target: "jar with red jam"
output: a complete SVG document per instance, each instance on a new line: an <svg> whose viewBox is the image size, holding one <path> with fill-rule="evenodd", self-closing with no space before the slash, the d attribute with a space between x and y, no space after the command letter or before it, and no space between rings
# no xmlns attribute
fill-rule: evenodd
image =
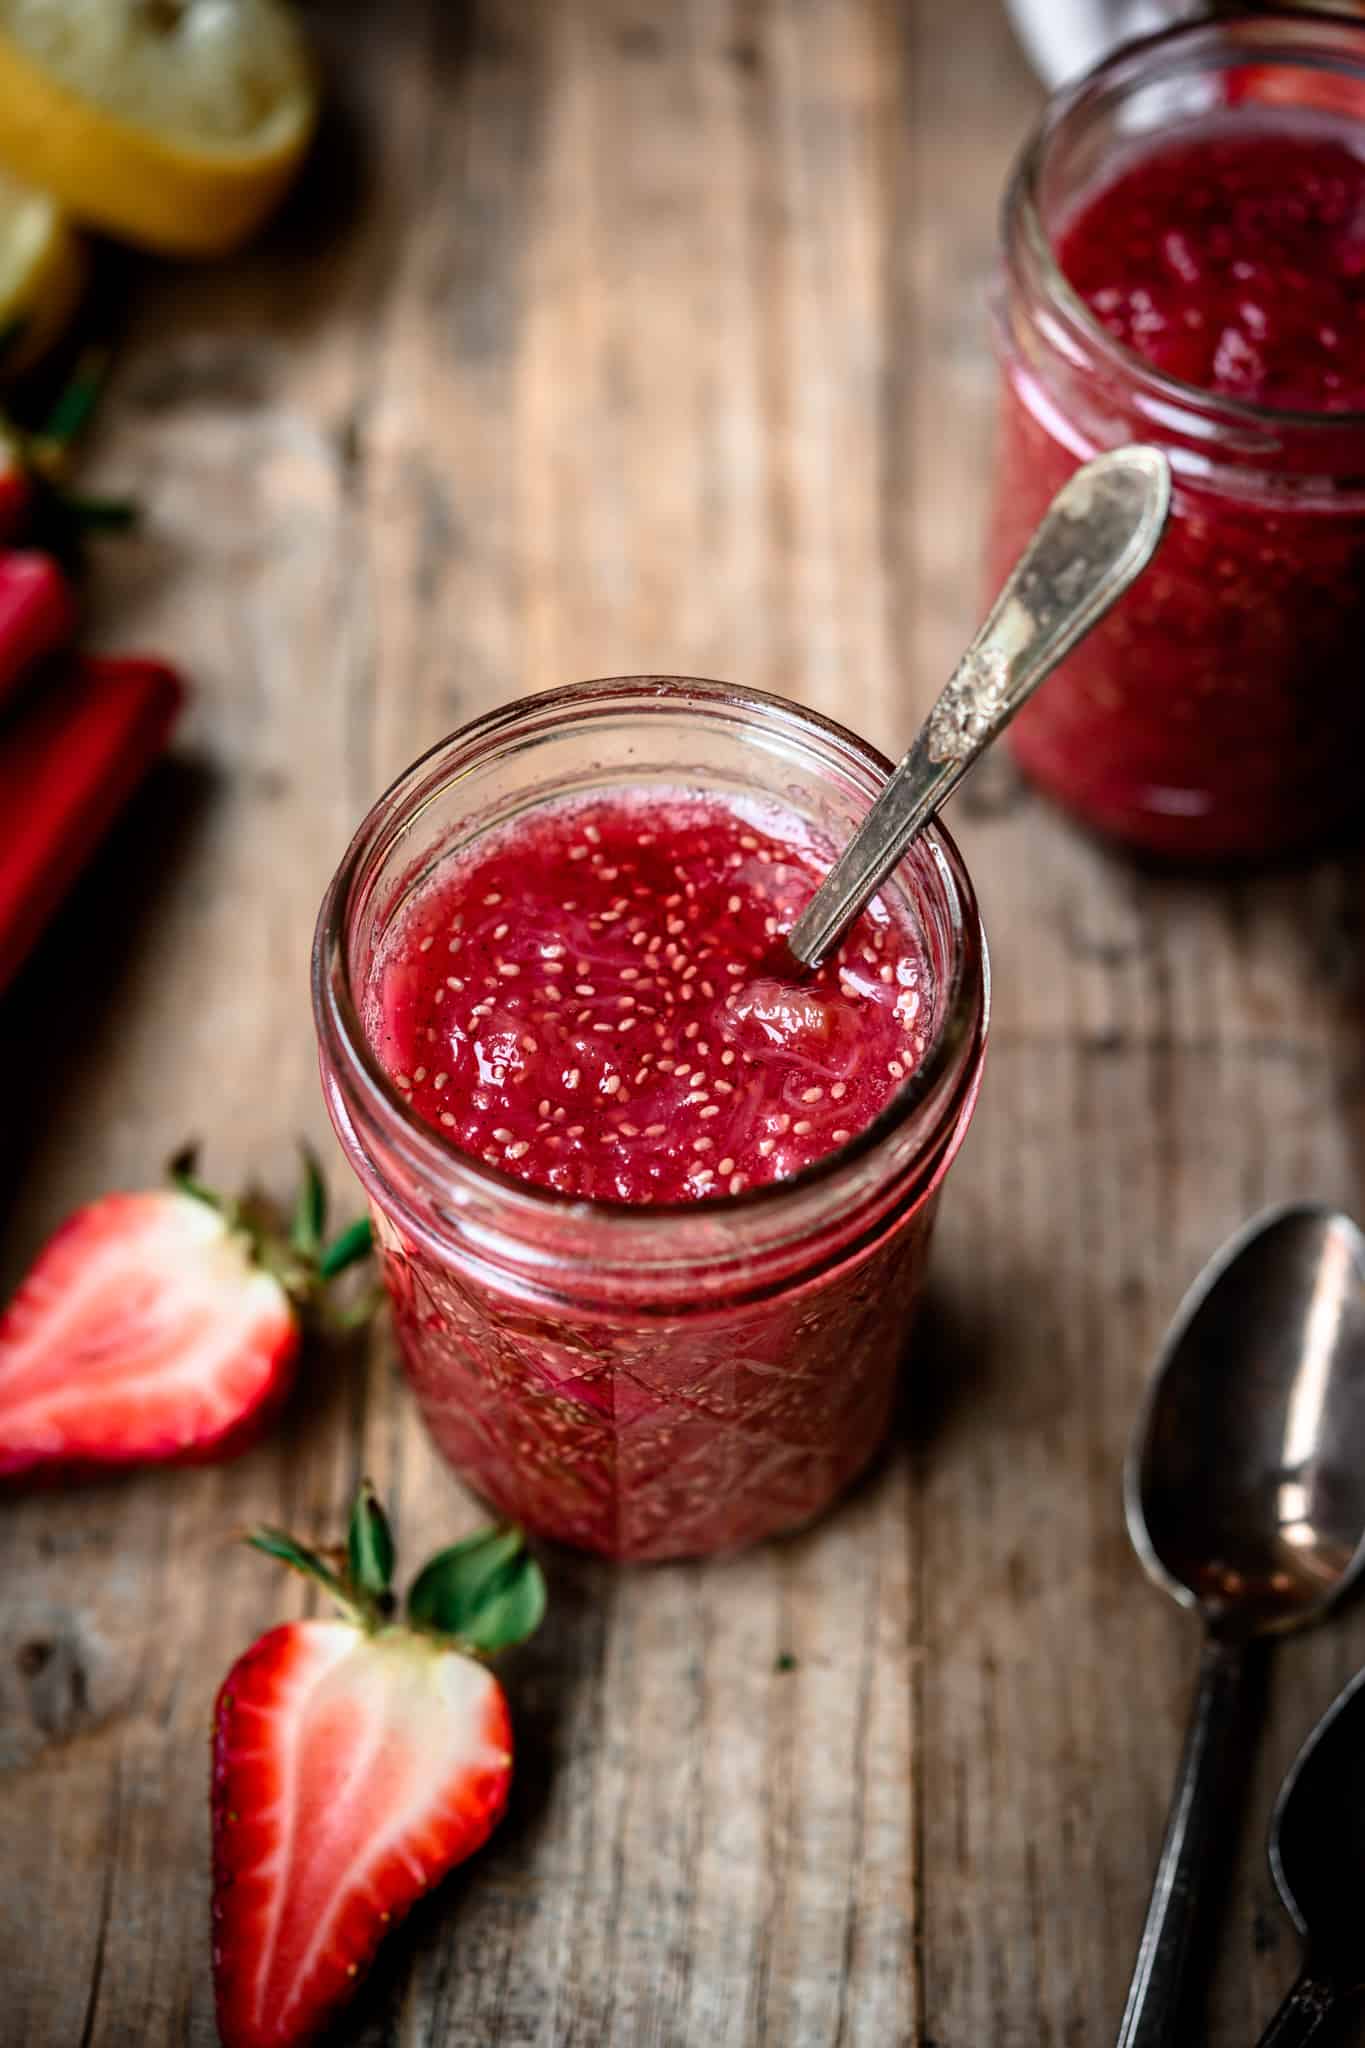
<svg viewBox="0 0 1365 2048"><path fill-rule="evenodd" d="M629 677L526 698L471 725L418 761L369 813L332 882L318 924L313 986L325 1096L338 1136L371 1201L405 1371L435 1443L460 1475L499 1511L540 1534L618 1559L657 1559L729 1550L809 1521L849 1484L885 1437L942 1183L968 1125L980 1081L988 1014L988 960L971 886L953 842L939 827L925 832L837 953L813 978L790 969L781 937L882 785L891 764L847 731L784 700L698 680Z"/></svg>
<svg viewBox="0 0 1365 2048"><path fill-rule="evenodd" d="M1008 188L996 326L1004 392L991 540L991 573L1002 575L1062 479L1099 449L1137 438L1165 448L1176 477L1172 519L1152 568L1042 689L1013 726L1012 746L1027 775L1085 823L1149 853L1197 862L1270 857L1325 843L1359 828L1365 782L1365 256L1365 26L1284 14L1198 23L1129 45L1049 104Z"/></svg>

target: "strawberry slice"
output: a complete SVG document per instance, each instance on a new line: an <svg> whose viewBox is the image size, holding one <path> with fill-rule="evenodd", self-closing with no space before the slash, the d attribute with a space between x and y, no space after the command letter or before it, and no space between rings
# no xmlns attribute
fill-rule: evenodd
<svg viewBox="0 0 1365 2048"><path fill-rule="evenodd" d="M76 1212L47 1243L0 1320L0 1477L47 1476L164 1461L202 1460L231 1454L253 1441L290 1388L300 1345L300 1309L317 1300L325 1280L368 1250L368 1225L354 1226L325 1252L319 1243L326 1199L311 1155L290 1235L281 1239L259 1203L223 1204L195 1180L188 1158L176 1163L177 1186L156 1192L112 1194Z"/></svg>
<svg viewBox="0 0 1365 2048"><path fill-rule="evenodd" d="M477 1656L521 1640L539 1624L545 1601L543 1578L517 1529L488 1530L435 1557L414 1583L407 1600L412 1627L391 1621L393 1548L386 1519L366 1482L352 1512L347 1567L339 1570L276 1529L258 1529L246 1540L324 1584L344 1618L289 1623L268 1631L233 1665L216 1702L212 1781L214 1971L219 2033L225 2048L283 2048L313 2040L352 1995L383 1938L419 1897L485 1842L504 1812L511 1778L512 1736L504 1689Z"/></svg>

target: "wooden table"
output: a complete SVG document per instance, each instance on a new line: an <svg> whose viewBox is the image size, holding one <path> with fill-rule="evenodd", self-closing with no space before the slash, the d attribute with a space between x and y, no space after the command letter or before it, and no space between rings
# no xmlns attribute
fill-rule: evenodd
<svg viewBox="0 0 1365 2048"><path fill-rule="evenodd" d="M727 675L796 695L898 749L972 624L994 393L984 303L1002 173L1038 98L992 0L618 0L331 0L314 13L335 65L337 114L303 190L257 251L226 269L143 271L91 478L144 496L146 537L107 552L96 599L100 633L172 652L198 685L179 747L0 1013L9 1048L7 1280L66 1209L110 1184L144 1184L183 1135L201 1134L214 1178L288 1182L296 1133L324 1137L305 980L315 904L353 822L396 769L451 726L524 688L643 668ZM629 1572L552 1558L553 1614L516 1682L524 1761L511 1817L493 1845L396 1939L345 2040L440 2048L1038 2048L1113 2038L1158 1840L1194 1664L1193 1626L1144 1582L1121 1526L1119 1465L1150 1356L1185 1283L1220 1238L1260 1203L1295 1193L1362 1201L1361 873L1349 862L1223 885L1150 879L1080 838L1019 787L1005 762L990 762L954 808L993 941L996 1013L986 1089L942 1219L934 1300L893 1453L846 1506L804 1537L725 1564ZM4 1502L0 1641L0 2036L8 2048L211 2044L205 1739L215 1683L250 1637L308 1597L228 1540L256 1516L325 1536L364 1470L393 1504L410 1559L479 1518L425 1443L381 1332L369 1355L320 1361L283 1432L237 1465ZM1360 1612L1279 1650L1207 2036L1219 2048L1253 2040L1295 1964L1261 1851L1271 1794L1301 1735L1365 1655Z"/></svg>

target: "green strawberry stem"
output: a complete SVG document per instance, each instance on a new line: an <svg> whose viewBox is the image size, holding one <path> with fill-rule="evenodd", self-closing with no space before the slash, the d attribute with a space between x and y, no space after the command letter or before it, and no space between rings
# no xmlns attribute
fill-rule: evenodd
<svg viewBox="0 0 1365 2048"><path fill-rule="evenodd" d="M112 353L107 347L95 345L82 351L71 376L39 430L32 438L32 447L41 468L62 457L90 420L107 381Z"/></svg>
<svg viewBox="0 0 1365 2048"><path fill-rule="evenodd" d="M482 1659L528 1638L540 1624L547 1604L544 1577L519 1528L504 1526L484 1530L435 1555L416 1577L408 1595L409 1622L416 1630ZM245 1542L320 1584L348 1619L371 1634L388 1623L395 1604L390 1588L396 1557L389 1523L369 1481L363 1480L352 1510L345 1563L334 1566L323 1553L266 1524L246 1533Z"/></svg>
<svg viewBox="0 0 1365 2048"><path fill-rule="evenodd" d="M389 1523L370 1482L362 1480L352 1512L348 1535L348 1567L351 1581L378 1602L389 1599L395 1560L395 1547Z"/></svg>
<svg viewBox="0 0 1365 2048"><path fill-rule="evenodd" d="M368 1605L354 1599L347 1579L333 1570L316 1552L298 1543L285 1532L268 1525L261 1525L247 1533L243 1540L258 1550L321 1584L338 1606L356 1623L367 1628L372 1625Z"/></svg>
<svg viewBox="0 0 1365 2048"><path fill-rule="evenodd" d="M140 508L135 500L125 497L113 497L70 492L54 485L48 485L58 504L73 526L83 532L124 532L134 528L140 517Z"/></svg>
<svg viewBox="0 0 1365 2048"><path fill-rule="evenodd" d="M346 1227L319 1256L317 1262L318 1275L325 1281L332 1279L367 1255L372 1250L373 1236L372 1227L368 1218L359 1218Z"/></svg>
<svg viewBox="0 0 1365 2048"><path fill-rule="evenodd" d="M47 415L36 428L21 422L8 410L0 411L0 436L28 486L21 531L25 544L52 554L68 572L75 574L83 567L85 543L91 534L124 531L136 524L140 510L132 498L78 494L66 486L75 443L88 425L107 382L111 352L106 344L86 346ZM0 371L7 351L21 339L22 321L0 330Z"/></svg>
<svg viewBox="0 0 1365 2048"><path fill-rule="evenodd" d="M198 1176L198 1147L190 1142L168 1161L167 1174L177 1190L221 1213L231 1229L248 1238L258 1264L274 1275L299 1307L317 1311L335 1328L346 1331L368 1321L382 1296L379 1290L366 1293L359 1302L333 1309L329 1296L329 1283L370 1255L374 1234L368 1218L360 1217L345 1227L328 1246L322 1243L329 1203L320 1165L310 1146L301 1142L302 1177L287 1230L282 1229L277 1209L251 1193L235 1200L224 1197Z"/></svg>
<svg viewBox="0 0 1365 2048"><path fill-rule="evenodd" d="M183 1193L222 1213L230 1213L219 1194L197 1178L199 1149L196 1143L190 1142L181 1148L166 1164L167 1178Z"/></svg>
<svg viewBox="0 0 1365 2048"><path fill-rule="evenodd" d="M303 1165L303 1174L295 1204L290 1230L290 1245L302 1258L316 1260L321 1252L327 1217L328 1200L325 1182L317 1155L307 1141L301 1141L299 1147Z"/></svg>

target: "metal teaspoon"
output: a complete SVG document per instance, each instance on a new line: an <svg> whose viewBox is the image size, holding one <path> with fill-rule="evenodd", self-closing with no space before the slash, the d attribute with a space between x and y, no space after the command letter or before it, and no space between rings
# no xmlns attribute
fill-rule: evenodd
<svg viewBox="0 0 1365 2048"><path fill-rule="evenodd" d="M1197 1888L1222 1816L1224 1772L1252 1639L1313 1621L1361 1568L1365 1543L1365 1238L1348 1216L1324 1207L1292 1203L1256 1218L1213 1258L1182 1302L1164 1346L1129 1458L1125 1484L1129 1534L1149 1574L1181 1603L1198 1611L1205 1629L1196 1696L1118 2043L1120 2048L1166 2048L1177 2040Z"/></svg>
<svg viewBox="0 0 1365 2048"><path fill-rule="evenodd" d="M1306 1945L1302 1971L1261 2040L1260 2048L1303 2048L1339 2002L1365 1991L1365 1923L1360 1912L1365 1895L1365 1675L1363 1671L1348 1685L1308 1737L1283 1784L1271 1823L1269 1850L1271 1868L1280 1896Z"/></svg>
<svg viewBox="0 0 1365 2048"><path fill-rule="evenodd" d="M1169 508L1171 483L1167 458L1153 447L1134 445L1103 453L1076 471L1054 498L983 624L898 767L788 935L788 948L802 966L814 969L839 942L911 843L1042 681L1136 579L1157 549Z"/></svg>

